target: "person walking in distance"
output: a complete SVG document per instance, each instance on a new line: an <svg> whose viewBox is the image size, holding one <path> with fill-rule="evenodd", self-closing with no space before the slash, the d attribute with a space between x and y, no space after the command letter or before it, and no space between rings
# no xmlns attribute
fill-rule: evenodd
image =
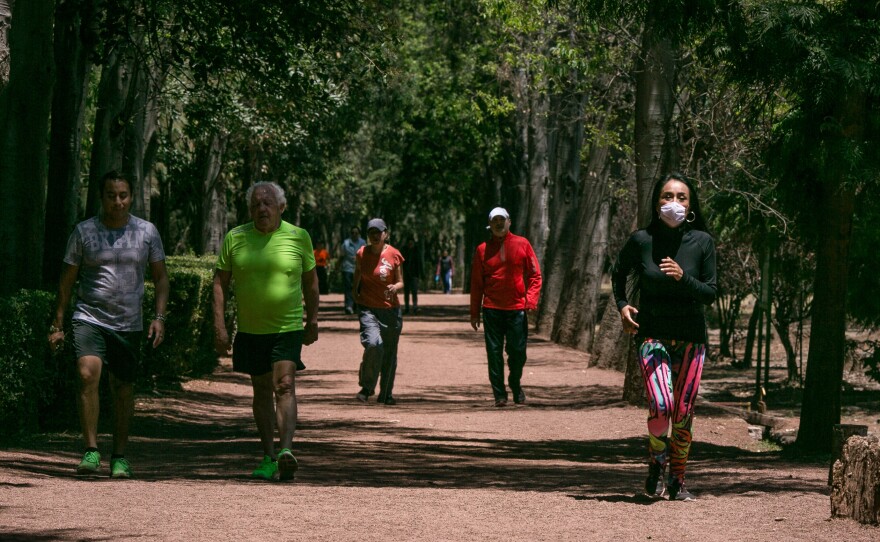
<svg viewBox="0 0 880 542"><path fill-rule="evenodd" d="M360 237L360 231L357 226L353 226L350 230L350 237L344 240L340 247L340 267L343 277L344 305L344 311L346 315L354 314L356 308L353 293L353 284L356 260L356 256L360 248L366 245L366 241Z"/></svg>
<svg viewBox="0 0 880 542"><path fill-rule="evenodd" d="M316 242L314 253L316 264L316 269L319 285L319 291L321 295L327 295L329 291L328 266L329 262L329 253L324 242L320 240Z"/></svg>
<svg viewBox="0 0 880 542"><path fill-rule="evenodd" d="M712 304L717 296L715 247L702 212L695 186L682 174L672 173L655 182L652 194L654 210L650 224L632 234L619 254L612 274L613 292L625 332L636 335L639 362L644 376L648 401L648 474L645 484L646 495L660 499L668 493L670 500L691 501L695 498L685 487L685 470L692 439L693 413L706 353L707 335L703 306ZM627 283L636 283L639 294L639 308L632 305ZM667 466L670 472L664 481Z"/></svg>
<svg viewBox="0 0 880 542"><path fill-rule="evenodd" d="M410 297L412 297L412 307L414 315L419 313L418 300L419 283L423 270L423 260L419 246L417 246L412 238L409 238L401 252L404 259L403 266L404 274L406 278L404 282L404 314L410 314Z"/></svg>
<svg viewBox="0 0 880 542"><path fill-rule="evenodd" d="M488 363L489 379L494 397L494 406L503 407L507 405L507 390L504 383L504 359L505 341L509 370L508 382L515 404L526 403L526 396L522 388L521 379L527 356L526 350L528 329L527 313L537 309L542 282L539 264L529 240L510 232L511 221L505 208L495 207L489 214L490 240L479 245L474 254L471 271L470 318L472 328L476 331L483 324Z"/></svg>
<svg viewBox="0 0 880 542"><path fill-rule="evenodd" d="M444 294L452 294L452 282L454 271L454 261L447 251L443 250L440 257L438 258L435 276L435 281L438 280L442 281L443 290Z"/></svg>
<svg viewBox="0 0 880 542"><path fill-rule="evenodd" d="M404 259L398 250L387 243L388 234L385 222L379 217L369 221L367 229L369 244L358 251L354 281L354 290L357 304L360 308L360 339L364 350L359 371L359 384L361 388L355 398L365 403L375 390L378 379L380 386L377 402L387 405L396 405L396 400L392 394L396 374L398 345L402 326L402 316L397 293L404 287L404 278L401 265Z"/></svg>
<svg viewBox="0 0 880 542"><path fill-rule="evenodd" d="M253 391L253 413L263 450L263 459L251 477L270 480L277 474L280 480L292 480L299 465L292 451L297 418L296 373L303 345L309 345L318 340L319 289L312 242L308 232L283 220L281 216L286 207L285 193L281 187L271 182L257 182L248 189L246 196L252 221L232 229L226 235L217 261L213 287L213 313L216 351L222 355L229 352L230 340L225 319L225 309L231 283L234 278L238 329L232 345L233 370L249 374ZM274 438L276 424L279 435L279 450L276 455Z"/></svg>
<svg viewBox="0 0 880 542"><path fill-rule="evenodd" d="M103 176L101 182L101 209L98 216L78 224L69 238L60 279L56 308L48 339L52 351L59 349L66 337L63 329L64 315L70 302L74 284L79 281L72 322L73 344L76 355L79 384L77 407L86 450L75 472L81 475L94 475L100 471L101 457L98 449L97 430L100 408L99 387L103 368L108 370L113 403L114 421L113 446L110 461L110 476L115 479L132 477L130 464L125 455L134 408L133 385L139 364L143 325L142 309L145 272L148 266L155 286L155 312L146 333L152 347L157 348L165 339L165 314L169 293L169 284L162 241L154 225L130 214L133 187L126 177L112 170Z"/></svg>

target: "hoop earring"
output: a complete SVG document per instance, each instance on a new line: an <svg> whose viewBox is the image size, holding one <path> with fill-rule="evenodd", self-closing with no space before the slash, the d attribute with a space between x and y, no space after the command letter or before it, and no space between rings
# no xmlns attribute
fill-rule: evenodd
<svg viewBox="0 0 880 542"><path fill-rule="evenodd" d="M690 223L694 222L696 218L695 212L691 211L686 219L687 222ZM692 218L689 217L693 216L692 217Z"/></svg>

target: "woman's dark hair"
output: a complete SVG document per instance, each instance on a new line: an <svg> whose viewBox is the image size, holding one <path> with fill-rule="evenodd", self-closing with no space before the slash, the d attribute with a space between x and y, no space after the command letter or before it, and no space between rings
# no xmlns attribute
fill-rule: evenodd
<svg viewBox="0 0 880 542"><path fill-rule="evenodd" d="M107 181L120 181L125 182L128 186L129 194L133 197L132 189L132 185L128 177L122 174L115 170L111 170L104 174L101 179L100 184L100 189L103 198L103 193L106 188Z"/></svg>
<svg viewBox="0 0 880 542"><path fill-rule="evenodd" d="M671 180L679 181L683 183L688 187L689 193L689 211L685 222L682 226L692 229L709 232L700 204L698 194L696 188L691 180L684 175L678 172L672 172L660 178L655 182L652 193L651 202L652 208L656 205L659 200L663 187ZM652 210L651 221L647 228L653 230L658 229L662 223L656 210Z"/></svg>

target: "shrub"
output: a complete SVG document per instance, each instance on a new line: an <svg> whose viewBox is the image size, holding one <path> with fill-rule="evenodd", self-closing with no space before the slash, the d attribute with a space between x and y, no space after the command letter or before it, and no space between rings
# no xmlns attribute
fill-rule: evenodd
<svg viewBox="0 0 880 542"><path fill-rule="evenodd" d="M168 258L167 262L169 273L170 295L167 313L165 342L157 349L153 349L150 342L144 341L142 373L148 384L154 387L163 387L177 383L181 377L198 376L212 372L218 361L213 344L212 305L212 293L214 257L177 256ZM144 302L145 334L153 313L155 292L152 283L148 283Z"/></svg>
<svg viewBox="0 0 880 542"><path fill-rule="evenodd" d="M24 431L36 431L41 425L41 414L50 410L56 403L56 395L63 382L65 368L62 361L62 353L53 357L49 350L47 341L49 320L54 308L55 295L51 292L22 290L15 295L0 299L0 433L12 434Z"/></svg>
<svg viewBox="0 0 880 542"><path fill-rule="evenodd" d="M67 311L64 327L68 337L62 350L53 355L49 350L47 340L49 324L55 309L56 292L22 290L15 295L0 299L0 434L13 434L74 425L77 418L75 406L77 382L70 322L72 310ZM182 377L205 375L213 370L217 362L213 347L212 308L212 273L215 257L169 257L167 261L170 286L165 342L157 349L147 346L145 336L141 372L136 388L165 386L179 382ZM148 281L145 291L144 306L145 332L153 315L154 286Z"/></svg>

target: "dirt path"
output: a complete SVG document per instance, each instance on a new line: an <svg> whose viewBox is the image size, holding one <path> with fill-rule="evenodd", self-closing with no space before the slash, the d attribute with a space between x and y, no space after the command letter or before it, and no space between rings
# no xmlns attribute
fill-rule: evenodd
<svg viewBox="0 0 880 542"><path fill-rule="evenodd" d="M329 541L418 540L532 541L603 540L756 541L845 540L849 542L880 540L880 528L830 518L826 464L790 463L748 437L745 421L699 405L688 485L699 499L690 503L645 501L635 495L644 480L645 412L620 403L621 374L584 367L586 355L538 340L531 343L524 381L528 405L492 409L481 334L473 333L466 321L466 296L423 295L423 313L405 319L396 389L397 406L362 405L355 400L360 352L355 318L342 316L340 296L327 296L319 343L304 350L307 369L297 379L300 419L295 445L300 467L295 483L262 483L247 479L260 453L251 417L249 380L223 366L211 378L188 382L181 393L139 397L129 456L137 477L131 481L79 480L72 473L81 451L77 434L54 434L0 449L0 540L325 540ZM101 451L110 445L102 420Z"/></svg>

